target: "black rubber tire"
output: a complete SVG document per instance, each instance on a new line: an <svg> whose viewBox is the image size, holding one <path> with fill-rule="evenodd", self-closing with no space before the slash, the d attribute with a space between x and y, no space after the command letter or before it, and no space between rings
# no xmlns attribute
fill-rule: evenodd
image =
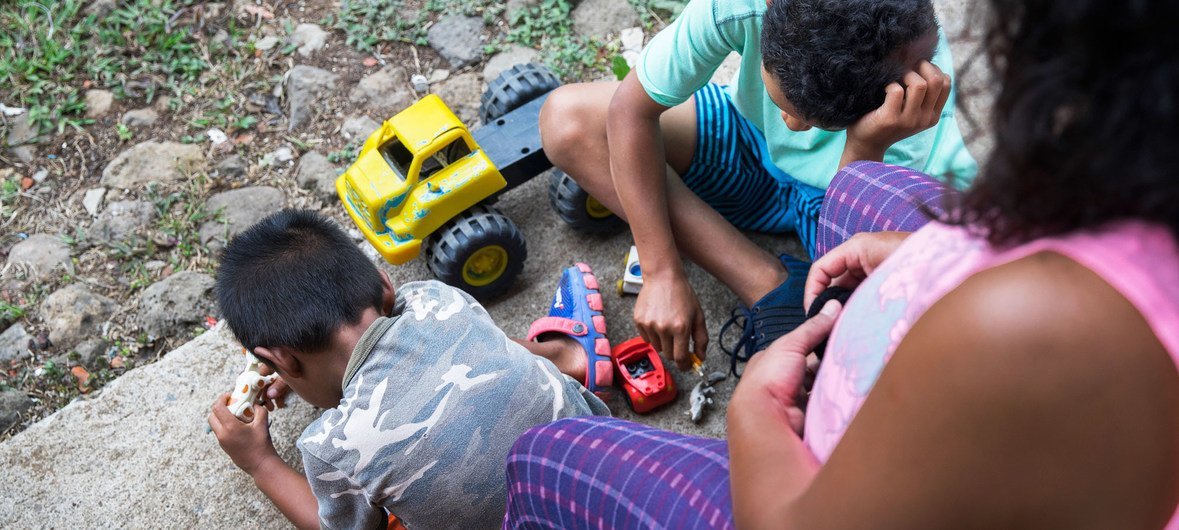
<svg viewBox="0 0 1179 530"><path fill-rule="evenodd" d="M560 219L576 231L587 234L598 235L605 235L617 233L625 228L626 224L619 216L611 214L605 217L595 217L590 214L587 207L587 201L591 197L571 177L559 170L553 169L550 177L549 194L551 205Z"/></svg>
<svg viewBox="0 0 1179 530"><path fill-rule="evenodd" d="M478 300L483 301L493 299L509 290L522 269L527 256L526 242L519 229L512 220L490 205L479 204L458 215L431 235L426 243L425 255L428 268L441 281L465 291ZM462 273L467 261L476 251L496 244L506 250L507 262L505 270L493 281L485 285L474 285L466 281Z"/></svg>
<svg viewBox="0 0 1179 530"><path fill-rule="evenodd" d="M480 112L482 123L487 124L507 114L532 100L561 86L561 82L551 70L538 63L526 63L513 66L488 84L487 90L482 94Z"/></svg>

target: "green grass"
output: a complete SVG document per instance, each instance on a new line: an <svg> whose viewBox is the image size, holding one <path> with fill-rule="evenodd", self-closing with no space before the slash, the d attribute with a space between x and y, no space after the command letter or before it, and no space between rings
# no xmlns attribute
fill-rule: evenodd
<svg viewBox="0 0 1179 530"><path fill-rule="evenodd" d="M135 0L120 2L120 6L103 18L82 13L83 2L79 0L44 2L37 0L14 0L0 4L0 84L9 94L0 93L5 102L28 108L30 117L42 133L56 130L59 134L68 128L78 129L94 121L85 118L84 86L111 89L118 98L141 98L150 102L162 92L184 94L210 65L237 48L237 32L231 21L229 46L203 40L186 25L188 9L199 2L191 0Z"/></svg>

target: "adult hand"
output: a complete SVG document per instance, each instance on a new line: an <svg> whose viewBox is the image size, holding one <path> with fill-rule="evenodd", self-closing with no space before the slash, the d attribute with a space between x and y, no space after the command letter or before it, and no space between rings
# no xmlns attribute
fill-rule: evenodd
<svg viewBox="0 0 1179 530"><path fill-rule="evenodd" d="M692 368L692 353L703 361L707 347L708 337L704 315L697 297L687 280L681 276L672 276L661 278L653 276L645 279L643 288L638 295L634 311L634 320L640 336L660 352L674 360L678 368L685 371Z"/></svg>
<svg viewBox="0 0 1179 530"><path fill-rule="evenodd" d="M848 129L846 145L841 166L857 160L868 160L881 161L886 150L895 143L927 129L937 124L950 94L951 79L936 66L927 61L922 61L915 70L905 73L900 83L894 82L885 87L885 101L879 108L865 115Z"/></svg>
<svg viewBox="0 0 1179 530"><path fill-rule="evenodd" d="M731 400L731 406L754 403L763 406L781 407L792 429L801 436L805 419L800 397L807 372L807 357L818 344L827 338L842 307L837 300L831 300L824 305L820 313L806 321L793 331L777 339L764 350L749 361Z"/></svg>
<svg viewBox="0 0 1179 530"><path fill-rule="evenodd" d="M259 466L269 458L277 456L269 432L267 408L259 405L253 405L253 419L249 423L240 420L227 409L229 394L225 393L217 397L213 405L212 411L208 417L208 422L222 449L238 467L252 476Z"/></svg>
<svg viewBox="0 0 1179 530"><path fill-rule="evenodd" d="M823 290L833 285L853 289L857 286L889 256L893 253L908 236L908 232L877 232L875 233L858 233L814 262L811 267L804 288L804 307L808 308Z"/></svg>

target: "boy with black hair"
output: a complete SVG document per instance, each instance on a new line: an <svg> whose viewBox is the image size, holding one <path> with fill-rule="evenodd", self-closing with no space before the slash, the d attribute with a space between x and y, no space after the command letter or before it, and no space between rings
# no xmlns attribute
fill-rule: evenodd
<svg viewBox="0 0 1179 530"><path fill-rule="evenodd" d="M966 187L978 169L966 150L953 113L952 59L929 0L691 0L677 20L655 36L643 51L634 69L621 83L570 84L552 93L542 110L540 127L546 154L590 194L629 222L643 265L644 284L633 313L639 333L683 369L705 354L708 338L703 312L683 269L681 256L691 259L731 289L742 303L720 335L733 323L744 328L729 355L745 359L803 321L802 286L809 265L787 256L775 257L750 241L740 231L797 232L809 254L815 256L815 233L824 192L838 169L856 160L875 160L910 167ZM740 69L728 88L709 84L712 75L731 52L741 55Z"/></svg>
<svg viewBox="0 0 1179 530"><path fill-rule="evenodd" d="M546 317L539 321L583 332L578 337L549 333L543 342L514 342L498 329L485 310L467 294L436 281L407 283L396 293L389 280L333 222L309 211L283 210L236 236L223 253L215 287L221 312L242 344L281 376L281 382L324 413L305 430L298 441L306 477L279 459L269 438L266 407L254 404L254 420L241 422L226 409L227 393L217 399L208 420L224 450L294 524L301 528L382 528L390 511L409 528L499 528L505 507L504 460L514 440L528 428L566 417L610 413L602 402L573 379L587 377L586 352L576 339L591 336L585 330L599 312L563 313L567 318ZM272 406L284 394L279 384L266 390ZM565 298L562 307L576 309L586 302ZM588 269L574 269L576 278L593 278Z"/></svg>

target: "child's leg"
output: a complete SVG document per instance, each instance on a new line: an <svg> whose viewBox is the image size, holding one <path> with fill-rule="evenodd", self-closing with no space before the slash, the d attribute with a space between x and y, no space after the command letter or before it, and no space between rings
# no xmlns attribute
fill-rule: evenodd
<svg viewBox="0 0 1179 530"><path fill-rule="evenodd" d="M571 338L560 334L553 333L544 335L542 341L536 342L520 339L511 339L527 349L530 353L547 359L553 363L561 372L577 381L584 381L586 377L587 363L587 358L581 346Z"/></svg>
<svg viewBox="0 0 1179 530"><path fill-rule="evenodd" d="M859 232L900 231L914 231L929 222L931 213L934 217L944 215L947 204L959 196L960 192L920 172L902 167L873 162L857 162L847 166L835 176L826 193L819 216L816 240L816 259Z"/></svg>
<svg viewBox="0 0 1179 530"><path fill-rule="evenodd" d="M508 502L503 528L633 528L719 529L733 527L727 445L725 441L686 436L616 419L597 417L569 418L530 430L517 440L507 459Z"/></svg>
<svg viewBox="0 0 1179 530"><path fill-rule="evenodd" d="M784 282L787 274L777 258L752 242L720 214L685 185L679 176L686 173L693 161L696 149L697 119L696 102L694 98L662 114L661 123L665 152L668 164L667 197L670 220L677 247L682 254L707 271L728 287L748 306ZM575 179L582 188L614 212L625 218L615 190L609 166L609 153L606 136L607 109L618 83L590 83L564 86L552 93L541 112L540 127L546 154L554 164Z"/></svg>

